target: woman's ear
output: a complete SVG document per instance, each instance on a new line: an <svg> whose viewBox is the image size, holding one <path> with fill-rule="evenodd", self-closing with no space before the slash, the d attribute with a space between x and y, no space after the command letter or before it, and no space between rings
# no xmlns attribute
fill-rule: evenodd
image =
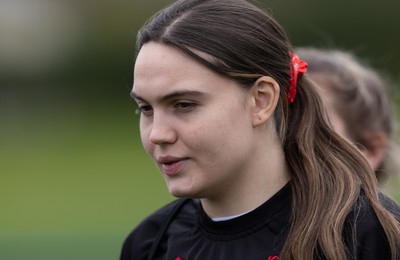
<svg viewBox="0 0 400 260"><path fill-rule="evenodd" d="M274 112L277 105L279 99L280 91L279 84L272 77L266 76L262 76L256 81L250 91L251 107L251 115L252 119L253 127L260 125L270 119Z"/></svg>

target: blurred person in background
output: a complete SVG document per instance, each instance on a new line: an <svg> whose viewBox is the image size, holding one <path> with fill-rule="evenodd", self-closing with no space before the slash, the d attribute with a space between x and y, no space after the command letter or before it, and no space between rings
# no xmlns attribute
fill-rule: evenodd
<svg viewBox="0 0 400 260"><path fill-rule="evenodd" d="M392 114L392 108L387 89L389 84L385 78L372 68L351 53L343 50L333 49L319 49L311 47L296 48L296 52L308 63L308 75L319 87L322 99L326 105L331 122L336 131L358 147L366 157L374 170L378 180L382 185L390 175L398 177L398 166L394 158L396 150L396 145L394 133L394 118Z"/></svg>
<svg viewBox="0 0 400 260"><path fill-rule="evenodd" d="M374 173L361 152L335 132L330 125L323 104L313 83L306 75L307 64L295 54L283 28L267 13L246 1L224 0L180 0L156 14L138 33L138 55L135 63L133 88L131 94L137 103L140 116L140 132L143 145L159 169L171 194L180 198L157 211L139 224L125 240L121 254L121 260L166 259L170 260L247 259L282 259L357 259L362 260L397 259L400 243L400 224L383 204L390 204L392 211L400 215L400 208L379 192Z"/></svg>

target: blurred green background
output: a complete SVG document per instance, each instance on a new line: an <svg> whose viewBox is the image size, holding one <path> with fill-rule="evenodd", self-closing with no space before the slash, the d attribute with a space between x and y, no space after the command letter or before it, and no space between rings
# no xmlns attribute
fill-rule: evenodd
<svg viewBox="0 0 400 260"><path fill-rule="evenodd" d="M135 105L129 96L135 53L135 35L137 30L151 14L171 1L142 0L122 1L99 1L0 0L0 229L0 260L41 259L75 260L82 259L118 259L122 242L131 229L144 217L173 198L168 194L162 179L142 148L138 134L138 119L134 114ZM259 4L270 11L286 29L295 46L309 45L350 49L360 56L368 59L374 67L386 72L394 81L392 96L395 103L399 92L398 85L400 77L400 25L398 15L400 2L387 0L355 2L341 0L332 2L320 1L265 1L259 0ZM400 193L393 181L390 192L400 202Z"/></svg>

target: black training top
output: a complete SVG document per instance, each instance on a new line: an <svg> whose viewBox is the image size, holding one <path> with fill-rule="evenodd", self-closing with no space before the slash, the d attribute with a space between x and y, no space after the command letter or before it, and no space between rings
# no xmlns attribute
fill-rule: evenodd
<svg viewBox="0 0 400 260"><path fill-rule="evenodd" d="M291 209L291 189L289 183L271 198L258 208L242 216L227 221L215 222L207 216L198 200L186 200L185 203L173 219L162 238L152 259L173 260L232 260L236 259L245 260L276 260L279 255L288 232ZM357 208L348 217L344 227L344 240L349 250L349 258L363 260L378 260L390 259L390 249L384 232L372 209L361 196ZM120 260L147 260L155 238L176 205L183 201L177 200L159 210L147 218L132 231L124 243ZM382 195L381 199L385 206L395 213L399 220L400 212L400 207L386 197Z"/></svg>

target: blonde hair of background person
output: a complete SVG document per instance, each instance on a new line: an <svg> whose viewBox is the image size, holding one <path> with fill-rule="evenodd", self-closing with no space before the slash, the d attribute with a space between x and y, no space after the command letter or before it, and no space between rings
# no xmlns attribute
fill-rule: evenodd
<svg viewBox="0 0 400 260"><path fill-rule="evenodd" d="M383 184L388 175L398 176L398 165L394 159L396 144L394 140L394 118L392 114L392 108L387 89L389 84L377 71L360 60L350 52L336 49L319 49L311 47L296 48L297 53L308 63L308 76L320 87L322 99L325 103L333 126L335 130L360 148L375 171L378 181Z"/></svg>
<svg viewBox="0 0 400 260"><path fill-rule="evenodd" d="M375 175L361 152L335 132L329 124L323 104L313 84L306 76L306 64L293 53L293 48L282 27L267 13L246 1L228 0L181 0L160 11L139 31L137 45L139 51L135 64L132 96L137 103L140 114L140 135L144 147L159 169L171 194L185 199L175 201L152 214L137 226L126 239L121 254L122 260L163 259L205 259L330 259L395 259L400 247L400 227L395 218L380 202L388 197L380 197ZM400 214L400 208L393 203L393 209Z"/></svg>

